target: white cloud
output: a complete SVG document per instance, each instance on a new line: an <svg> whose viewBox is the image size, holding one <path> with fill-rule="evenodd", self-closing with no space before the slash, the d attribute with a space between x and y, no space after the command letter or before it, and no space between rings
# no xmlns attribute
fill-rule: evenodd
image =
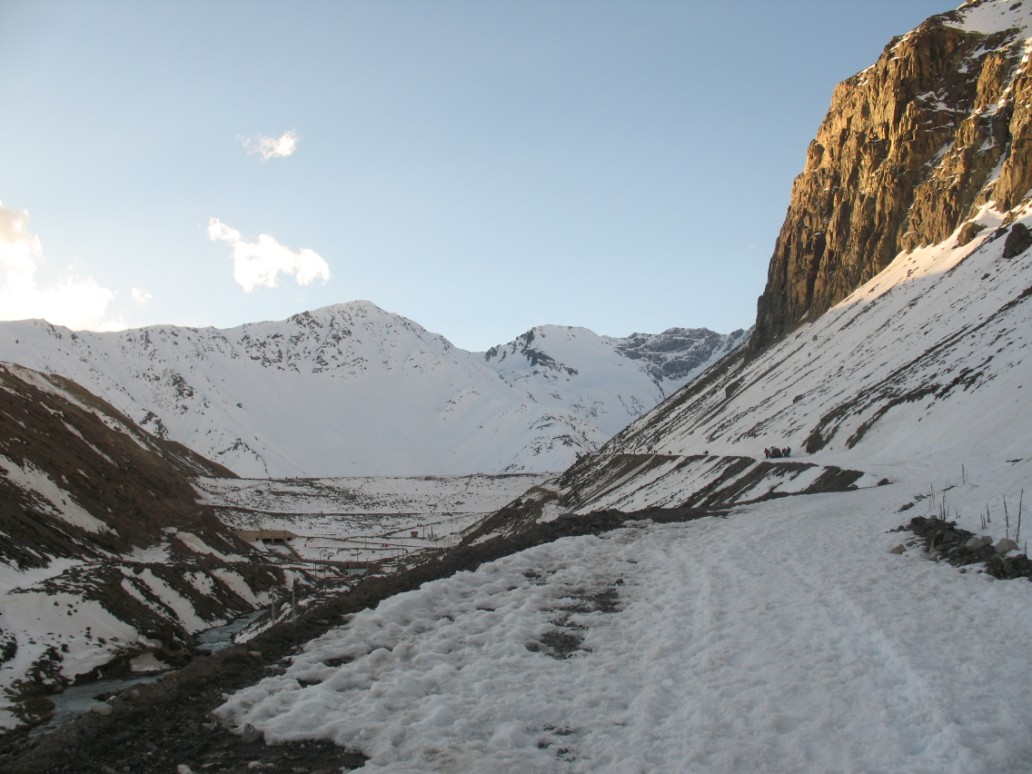
<svg viewBox="0 0 1032 774"><path fill-rule="evenodd" d="M276 287L279 275L283 274L293 276L299 285L308 285L318 279L325 281L330 279L330 270L326 261L314 251L306 248L295 251L281 244L272 235L262 234L253 242L246 241L239 231L224 224L216 218L211 218L208 227L209 238L214 241L223 241L230 245L234 261L234 278L246 293L258 286Z"/></svg>
<svg viewBox="0 0 1032 774"><path fill-rule="evenodd" d="M149 301L153 298L152 294L141 288L134 288L131 289L131 295L138 306L143 307L147 305Z"/></svg>
<svg viewBox="0 0 1032 774"><path fill-rule="evenodd" d="M262 135L256 135L252 137L238 138L249 155L259 155L263 161L275 158L285 158L291 156L296 151L300 136L293 130L288 130L279 137L275 138Z"/></svg>
<svg viewBox="0 0 1032 774"><path fill-rule="evenodd" d="M52 323L75 329L110 330L125 328L124 321L108 316L108 306L115 296L115 292L102 286L90 277L83 277L70 267L55 281L45 285L39 283L35 274L45 259L39 238L28 231L28 212L6 209L0 202L0 319L11 320L42 318Z"/></svg>

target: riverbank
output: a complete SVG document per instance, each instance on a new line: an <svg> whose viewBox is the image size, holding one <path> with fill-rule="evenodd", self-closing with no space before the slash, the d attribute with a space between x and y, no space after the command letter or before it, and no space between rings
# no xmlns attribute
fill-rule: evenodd
<svg viewBox="0 0 1032 774"><path fill-rule="evenodd" d="M214 720L212 713L230 693L285 669L290 657L308 641L345 622L347 617L394 595L460 571L476 569L480 564L563 536L593 534L610 530L643 516L613 513L563 518L538 526L515 538L498 538L476 546L463 546L404 572L364 579L352 589L303 612L295 620L279 623L244 645L235 645L208 656L201 656L157 682L134 688L109 699L110 714L89 713L41 737L23 729L0 737L0 771L24 774L45 773L198 771L245 772L258 765L278 771L334 772L363 765L365 756L325 742L304 742L267 746L259 734L234 735ZM656 516L686 520L699 517L698 511L664 512Z"/></svg>

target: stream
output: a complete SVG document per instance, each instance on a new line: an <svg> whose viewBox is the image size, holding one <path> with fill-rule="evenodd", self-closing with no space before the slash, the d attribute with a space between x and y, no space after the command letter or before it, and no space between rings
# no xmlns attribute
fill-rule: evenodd
<svg viewBox="0 0 1032 774"><path fill-rule="evenodd" d="M61 693L51 694L46 697L54 704L53 716L33 729L32 734L45 732L70 721L89 710L100 700L96 697L115 694L133 686L157 681L164 675L163 671L116 678L102 679L68 687ZM263 608L241 616L227 624L200 632L197 636L197 654L201 656L217 652L233 644L233 638L248 625L266 613L267 609Z"/></svg>
<svg viewBox="0 0 1032 774"><path fill-rule="evenodd" d="M233 644L233 638L246 627L266 613L269 608L263 608L239 617L230 623L201 632L197 635L198 651L207 654L215 653Z"/></svg>

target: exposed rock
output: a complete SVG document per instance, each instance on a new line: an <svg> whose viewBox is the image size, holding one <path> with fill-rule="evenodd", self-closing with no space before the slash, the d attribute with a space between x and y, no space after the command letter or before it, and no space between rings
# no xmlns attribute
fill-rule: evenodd
<svg viewBox="0 0 1032 774"><path fill-rule="evenodd" d="M808 151L804 169L794 183L789 208L770 263L766 288L759 300L756 332L749 345L754 353L804 321L814 319L886 267L900 251L943 241L990 199L1001 209L1013 208L1032 186L1032 101L1032 60L1022 60L1023 42L1013 30L983 35L952 26L966 13L963 9L929 19L913 32L890 43L874 65L837 86L828 113ZM970 241L979 227L969 223L961 238Z"/></svg>
<svg viewBox="0 0 1032 774"><path fill-rule="evenodd" d="M985 225L974 221L969 221L962 226L957 238L958 245L965 245L969 243L980 233L985 229Z"/></svg>
<svg viewBox="0 0 1032 774"><path fill-rule="evenodd" d="M925 543L929 558L937 561L941 559L960 567L984 562L986 574L999 579L1032 578L1032 561L1025 554L1007 555L1018 547L1014 541L1006 538L999 541L995 549L990 542L985 542L968 531L957 527L956 523L935 518L915 517L906 525L898 529L911 531ZM1007 547L1003 553L998 550L1000 546Z"/></svg>
<svg viewBox="0 0 1032 774"><path fill-rule="evenodd" d="M250 743L258 741L263 738L262 732L254 726L250 724L246 724L241 734L242 740L246 743Z"/></svg>
<svg viewBox="0 0 1032 774"><path fill-rule="evenodd" d="M988 536L975 536L966 541L964 545L965 549L970 551L974 550L978 550L992 543L992 539Z"/></svg>
<svg viewBox="0 0 1032 774"><path fill-rule="evenodd" d="M1030 247L1032 247L1032 232L1022 223L1015 223L1011 228L1004 245L1003 256L1007 260L1015 257L1026 251Z"/></svg>
<svg viewBox="0 0 1032 774"><path fill-rule="evenodd" d="M1015 541L1008 538L1003 538L995 545L994 549L997 554L1006 554L1011 551L1018 550L1019 546Z"/></svg>

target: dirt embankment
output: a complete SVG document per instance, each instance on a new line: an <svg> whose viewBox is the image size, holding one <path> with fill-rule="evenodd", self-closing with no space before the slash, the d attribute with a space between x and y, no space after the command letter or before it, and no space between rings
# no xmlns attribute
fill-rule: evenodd
<svg viewBox="0 0 1032 774"><path fill-rule="evenodd" d="M217 723L212 715L226 694L252 684L283 667L283 661L308 641L343 622L346 616L368 608L393 595L536 545L568 536L602 533L619 527L632 520L684 521L710 514L694 510L658 510L636 514L608 512L576 517L564 517L514 535L458 548L399 574L367 578L354 588L307 611L293 621L281 623L248 642L193 661L155 683L137 687L109 699L110 715L89 713L53 731L34 736L23 730L0 737L0 772L34 773L139 772L249 772L260 766L266 770L292 772L334 772L363 765L365 756L325 742L306 742L269 746L257 735L236 736Z"/></svg>

